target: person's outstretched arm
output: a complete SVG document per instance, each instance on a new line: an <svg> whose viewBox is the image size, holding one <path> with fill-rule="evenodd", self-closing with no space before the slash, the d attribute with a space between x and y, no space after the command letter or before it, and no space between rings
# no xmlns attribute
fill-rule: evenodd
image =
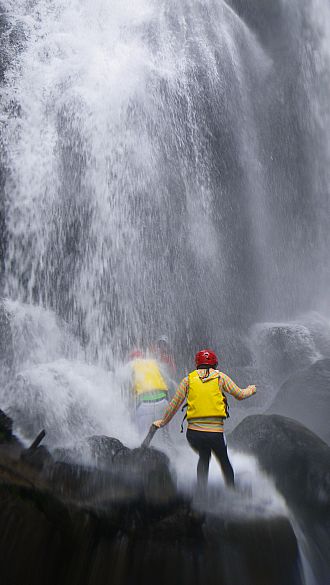
<svg viewBox="0 0 330 585"><path fill-rule="evenodd" d="M243 400L251 396L256 393L256 385L250 385L244 389L239 388L231 378L225 374L221 373L222 386L222 390L223 390L238 400Z"/></svg>
<svg viewBox="0 0 330 585"><path fill-rule="evenodd" d="M162 419L156 421L155 420L153 424L159 428L164 426L169 423L178 410L185 400L187 396L188 388L188 376L181 381L181 382L173 398L169 404L166 410Z"/></svg>

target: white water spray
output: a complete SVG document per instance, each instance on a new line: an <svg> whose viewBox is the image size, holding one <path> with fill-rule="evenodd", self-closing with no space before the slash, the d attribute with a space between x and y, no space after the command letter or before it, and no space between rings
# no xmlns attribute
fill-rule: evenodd
<svg viewBox="0 0 330 585"><path fill-rule="evenodd" d="M193 253L202 264L218 257L219 270L209 277L212 285L222 288L220 268L226 261L212 218L214 200L221 185L213 186L214 162L200 118L208 113L196 112L196 90L203 102L203 85L221 106L231 75L237 87L237 99L248 123L241 129L239 145L242 160L254 160L253 165L243 163L249 170L250 189L258 198L258 205L251 203L251 218L255 219L253 208L262 214L261 187L263 174L255 171L258 158L258 141L254 128L251 105L244 89L248 81L240 47L243 42L261 77L267 73L269 63L251 32L225 3L163 2L140 0L133 5L123 1L38 2L12 2L8 8L8 17L14 26L22 28L25 37L23 48L7 73L4 97L7 102L6 155L8 178L6 187L8 243L6 266L6 294L13 298L52 307L73 323L83 337L94 358L111 359L113 351L155 334L165 321L172 336L182 329L187 302L196 303L190 291L189 257ZM199 273L198 286L205 292L204 273ZM185 317L187 330L194 313Z"/></svg>

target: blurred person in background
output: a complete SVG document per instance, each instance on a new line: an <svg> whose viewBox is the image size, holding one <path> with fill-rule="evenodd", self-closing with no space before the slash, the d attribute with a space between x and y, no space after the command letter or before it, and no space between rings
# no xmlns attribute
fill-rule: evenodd
<svg viewBox="0 0 330 585"><path fill-rule="evenodd" d="M168 384L165 377L162 372L159 364L155 358L146 356L140 349L133 349L129 356L130 360L129 364L130 368L130 392L132 408L135 412L135 419L141 436L146 434L154 420L163 416L168 405Z"/></svg>

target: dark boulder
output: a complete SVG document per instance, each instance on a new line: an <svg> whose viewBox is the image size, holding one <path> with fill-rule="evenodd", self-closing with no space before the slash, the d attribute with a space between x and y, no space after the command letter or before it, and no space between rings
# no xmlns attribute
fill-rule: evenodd
<svg viewBox="0 0 330 585"><path fill-rule="evenodd" d="M254 327L252 335L254 350L258 367L263 374L267 378L277 387L281 383L289 376L317 360L320 356L316 349L313 338L308 328L300 324L292 323L283 324L275 323L263 323Z"/></svg>
<svg viewBox="0 0 330 585"><path fill-rule="evenodd" d="M130 450L122 444L118 439L102 435L94 435L68 446L57 448L53 451L54 458L58 461L75 464L76 463L89 464L102 469L112 468L114 459L119 453L123 454Z"/></svg>
<svg viewBox="0 0 330 585"><path fill-rule="evenodd" d="M12 419L1 410L0 411L0 443L6 443L10 442L14 440L14 436L12 431L13 429L13 423Z"/></svg>
<svg viewBox="0 0 330 585"><path fill-rule="evenodd" d="M282 493L295 516L300 531L304 535L302 540L305 544L305 554L313 568L313 572L317 575L317 582L326 583L330 573L330 447L317 436L301 424L289 418L277 415L257 415L248 417L242 421L230 436L229 441L231 446L241 451L256 455L262 468L273 478L277 488Z"/></svg>
<svg viewBox="0 0 330 585"><path fill-rule="evenodd" d="M22 450L23 446L21 442L18 438L13 432L13 422L11 418L4 412L0 409L0 445L8 446L13 448L16 450Z"/></svg>
<svg viewBox="0 0 330 585"><path fill-rule="evenodd" d="M98 466L105 466L112 465L114 458L119 455L123 456L128 453L129 449L122 444L117 438L109 437L104 435L100 436L96 435L88 438L87 443L91 450L91 454L92 458L96 461Z"/></svg>
<svg viewBox="0 0 330 585"><path fill-rule="evenodd" d="M234 582L249 585L264 583L268 585L301 585L299 557L296 538L288 520L284 518L265 518L248 521L244 518L233 520L196 512L186 500L179 496L167 503L151 503L139 497L130 497L114 500L109 497L106 505L100 506L98 501L83 502L80 496L59 489L64 476L57 475L58 484L46 481L45 476L30 475L25 466L21 469L20 481L16 481L17 468L11 479L3 478L0 453L0 555L5 561L1 567L2 583L20 585L110 585L148 584L156 580L159 585L181 585L188 582L193 585L230 585ZM80 474L80 484L92 480L92 469Z"/></svg>
<svg viewBox="0 0 330 585"><path fill-rule="evenodd" d="M279 517L232 515L229 510L218 511L213 505L196 507L171 484L172 497L155 497L168 479L169 469L167 456L154 449L118 449L119 442L101 437L100 445L114 448L111 467L100 469L48 459L42 470L5 444L0 449L0 557L5 560L0 568L1 582L16 585L136 585L150 583L156 579L160 585L190 583L194 585L231 585L233 581L251 585L262 583L269 585L301 585L300 563L296 537L287 518ZM157 479L156 484L148 485L148 478L152 473ZM92 443L98 444L98 437L93 437Z"/></svg>
<svg viewBox="0 0 330 585"><path fill-rule="evenodd" d="M46 464L52 461L52 457L48 449L44 446L40 446L35 449L24 449L21 454L21 458L30 465L40 470L42 470Z"/></svg>
<svg viewBox="0 0 330 585"><path fill-rule="evenodd" d="M313 339L316 348L319 353L325 358L330 358L330 324L329 320L324 317L320 314L314 311L303 315L298 319L303 325L307 327Z"/></svg>
<svg viewBox="0 0 330 585"><path fill-rule="evenodd" d="M100 478L107 478L112 485L111 492L113 497L116 492L121 499L123 493L137 494L148 501L167 501L175 496L176 492L175 483L171 473L169 459L164 453L153 448L140 448L130 449L125 446L117 439L105 436L93 436L80 443L69 448L56 449L53 454L55 459L59 462L56 468L56 474L64 472L64 478L56 480L67 482L69 477L75 486L76 478L87 465L91 468L98 468L92 472L93 479L92 485L84 483L88 493L95 491L94 479L97 484ZM103 483L101 492L106 493ZM103 474L99 471L108 472Z"/></svg>
<svg viewBox="0 0 330 585"><path fill-rule="evenodd" d="M329 422L330 406L330 359L319 360L311 365L291 375L282 385L275 398L271 404L267 412L270 414L278 414L290 417L302 423L330 445L330 426Z"/></svg>
<svg viewBox="0 0 330 585"><path fill-rule="evenodd" d="M256 455L263 469L273 477L277 487L287 500L291 506L300 507L306 506L321 510L329 510L330 502L330 449L322 440L301 424L292 419L276 415L255 415L246 417L231 434L229 440L231 446L241 451Z"/></svg>
<svg viewBox="0 0 330 585"><path fill-rule="evenodd" d="M168 457L162 452L154 448L141 448L125 451L120 451L115 458L115 464L118 465L122 472L128 470L130 477L142 486L144 497L149 501L167 501L175 497L176 491L175 483L170 468L170 463Z"/></svg>

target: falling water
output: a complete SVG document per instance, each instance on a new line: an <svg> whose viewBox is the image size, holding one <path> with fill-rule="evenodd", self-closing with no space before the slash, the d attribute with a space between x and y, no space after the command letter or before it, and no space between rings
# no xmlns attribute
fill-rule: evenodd
<svg viewBox="0 0 330 585"><path fill-rule="evenodd" d="M313 175L306 191L300 162L292 165L288 182L276 141L265 143L277 126L280 133L290 113L272 53L227 2L156 2L145 0L133 3L112 1L28 2L15 0L5 7L9 33L19 35L20 43L6 71L3 98L5 105L4 142L7 249L5 264L7 296L53 308L75 327L93 357L109 358L134 342L148 341L166 327L174 341L193 341L200 334L216 340L218 324L241 326L265 315L266 307L283 310L289 303L304 308L312 290L308 282L320 265L313 266L314 259L323 249L327 223L310 204L316 192L322 208L321 182L325 175L320 161L310 156L310 148L317 148L315 136L325 104L313 94L309 106L314 142L302 151ZM305 62L306 80L288 62L287 69L303 109L318 78L312 67L325 68L328 45L324 36L310 41L300 56ZM296 33L313 11L286 7ZM292 120L291 141L298 140L303 122ZM318 41L322 43L316 65L312 63L310 53ZM283 262L283 244L289 253ZM301 211L295 205L303 200Z"/></svg>
<svg viewBox="0 0 330 585"><path fill-rule="evenodd" d="M121 383L126 374L117 367L132 346L152 343L159 334L167 332L182 361L202 342L222 347L225 363L229 353L244 361L241 346L232 348L231 338L245 339L250 326L262 321L258 341L271 337L269 330L290 323L290 343L301 358L301 346L312 362L328 353L321 351L299 315L314 310L330 317L328 294L330 282L329 250L330 238L329 157L330 9L322 0L227 1L203 0L8 0L1 5L0 28L2 39L1 71L0 264L2 291L11 320L15 384L2 393L2 403L15 413L16 431L29 440L42 426L47 426L50 445L66 443L94 433L112 434L131 446L139 440L135 431L127 425L127 406ZM259 347L253 367L265 368L268 347ZM271 353L268 377L283 376ZM188 463L186 450L175 462ZM179 481L186 476L178 466ZM238 469L245 466L237 456Z"/></svg>
<svg viewBox="0 0 330 585"><path fill-rule="evenodd" d="M6 295L53 308L73 323L94 356L155 335L166 325L173 337L191 337L190 328L201 326L195 312L205 303L225 312L226 289L238 276L232 274L231 258L238 255L228 237L237 208L228 190L228 162L223 149L229 148L231 157L239 163L238 175L244 174L246 197L238 203L250 226L236 246L242 253L247 242L253 258L263 263L260 247L266 222L264 208L265 178L259 155L259 144L251 87L265 83L272 64L246 25L226 3L181 3L141 1L134 4L101 1L96 2L12 2L6 18L22 34L22 48L7 71L4 93L7 115L5 138L7 218ZM208 310L202 320L213 320Z"/></svg>

